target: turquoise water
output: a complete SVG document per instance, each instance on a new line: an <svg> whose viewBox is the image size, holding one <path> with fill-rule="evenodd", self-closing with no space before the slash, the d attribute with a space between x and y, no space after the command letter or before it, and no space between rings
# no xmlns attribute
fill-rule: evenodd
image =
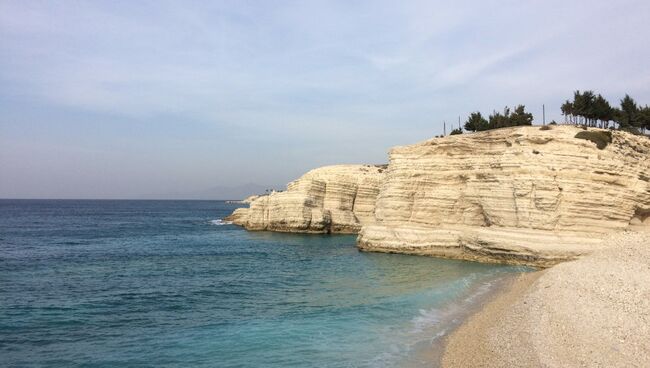
<svg viewBox="0 0 650 368"><path fill-rule="evenodd" d="M217 201L24 201L2 200L0 204L0 366L99 367L368 367L419 366L428 362L421 353L430 349L460 310L497 280L522 269L413 256L364 253L356 251L354 236L305 235L250 232L217 221L238 206Z"/></svg>

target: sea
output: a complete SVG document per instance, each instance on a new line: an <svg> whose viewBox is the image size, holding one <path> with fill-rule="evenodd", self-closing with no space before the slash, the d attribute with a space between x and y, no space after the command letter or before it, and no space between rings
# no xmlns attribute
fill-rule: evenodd
<svg viewBox="0 0 650 368"><path fill-rule="evenodd" d="M476 263L417 256L359 252L355 246L355 236L250 232L222 220L241 204L214 201L51 200L0 200L0 367L433 367L443 338L486 295L502 281L527 269L520 267Z"/></svg>

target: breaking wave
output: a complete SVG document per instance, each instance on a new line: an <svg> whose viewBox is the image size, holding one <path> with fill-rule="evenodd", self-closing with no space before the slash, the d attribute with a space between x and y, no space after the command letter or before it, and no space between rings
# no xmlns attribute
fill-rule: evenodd
<svg viewBox="0 0 650 368"><path fill-rule="evenodd" d="M229 225L233 223L230 221L225 221L222 219L215 219L210 221L211 224L220 226L223 225Z"/></svg>

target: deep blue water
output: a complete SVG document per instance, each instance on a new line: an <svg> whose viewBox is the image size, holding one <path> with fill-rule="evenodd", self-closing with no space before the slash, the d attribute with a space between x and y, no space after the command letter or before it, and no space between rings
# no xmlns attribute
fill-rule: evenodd
<svg viewBox="0 0 650 368"><path fill-rule="evenodd" d="M232 225L217 225L218 221L238 206L218 201L86 201L0 200L0 366L7 367L348 367L417 366L431 358L425 355L459 310L496 280L521 269L509 267L400 255L361 253L355 248L355 236L281 234L246 231Z"/></svg>

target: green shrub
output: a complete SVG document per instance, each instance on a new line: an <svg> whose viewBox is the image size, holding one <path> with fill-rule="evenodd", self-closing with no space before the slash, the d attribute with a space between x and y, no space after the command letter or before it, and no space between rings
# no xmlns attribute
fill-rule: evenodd
<svg viewBox="0 0 650 368"><path fill-rule="evenodd" d="M612 142L612 133L609 131L590 131L586 131L578 132L575 136L575 138L588 140L596 144L597 148L602 150L610 143Z"/></svg>

